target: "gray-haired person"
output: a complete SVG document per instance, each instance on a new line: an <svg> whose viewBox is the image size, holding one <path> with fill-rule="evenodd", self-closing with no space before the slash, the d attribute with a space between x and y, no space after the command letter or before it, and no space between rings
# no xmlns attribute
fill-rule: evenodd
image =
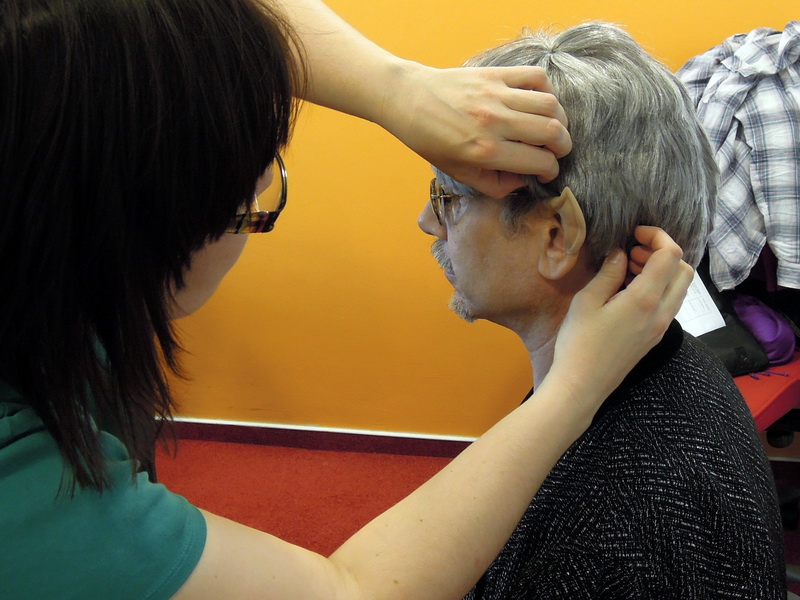
<svg viewBox="0 0 800 600"><path fill-rule="evenodd" d="M747 407L728 373L709 350L673 322L661 343L650 352L603 405L587 431L557 462L502 552L467 598L653 599L785 599L781 522L770 468ZM466 320L487 319L517 332L529 352L537 387L547 375L554 357L555 342L572 297L586 286L611 248L632 245L642 226L660 226L684 248L686 261L695 266L702 257L715 206L717 171L709 145L681 83L619 27L603 23L586 23L557 34L525 32L520 38L487 51L467 62L471 66L539 65L545 69L568 116L574 151L560 161L560 175L547 186L533 180L500 202L481 195L438 172L431 186L431 201L419 217L420 228L437 238L432 251L455 289L450 307Z"/></svg>

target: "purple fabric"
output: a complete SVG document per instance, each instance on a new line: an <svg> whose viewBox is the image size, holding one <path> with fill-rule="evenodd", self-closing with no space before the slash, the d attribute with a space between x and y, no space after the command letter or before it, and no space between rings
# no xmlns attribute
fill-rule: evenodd
<svg viewBox="0 0 800 600"><path fill-rule="evenodd" d="M796 342L793 330L786 320L778 313L755 297L739 294L734 294L732 303L734 310L739 318L748 328L761 345L770 361L774 365L783 364L790 361L795 350Z"/></svg>

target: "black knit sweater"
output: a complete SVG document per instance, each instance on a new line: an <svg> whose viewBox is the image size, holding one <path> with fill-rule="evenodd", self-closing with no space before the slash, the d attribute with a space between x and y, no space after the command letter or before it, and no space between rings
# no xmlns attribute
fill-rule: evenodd
<svg viewBox="0 0 800 600"><path fill-rule="evenodd" d="M786 599L781 523L772 474L749 411L728 373L711 352L674 322L662 341L641 362L601 408L588 431L557 462L501 554L466 598L473 599L678 599L704 600L721 599Z"/></svg>

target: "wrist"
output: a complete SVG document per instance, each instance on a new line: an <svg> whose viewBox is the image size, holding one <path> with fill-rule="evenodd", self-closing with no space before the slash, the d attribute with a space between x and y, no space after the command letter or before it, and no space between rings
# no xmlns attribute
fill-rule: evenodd
<svg viewBox="0 0 800 600"><path fill-rule="evenodd" d="M607 397L603 391L590 380L576 380L567 373L561 373L552 369L536 389L533 397L536 401L550 406L550 410L558 414L558 421L564 425L567 434L575 440L588 429L597 411Z"/></svg>
<svg viewBox="0 0 800 600"><path fill-rule="evenodd" d="M382 94L378 102L366 102L365 113L370 112L365 118L377 124L396 137L402 140L404 132L413 125L409 116L416 113L413 104L415 100L413 93L416 80L429 68L419 63L389 55L380 71L379 81L375 88L381 90Z"/></svg>

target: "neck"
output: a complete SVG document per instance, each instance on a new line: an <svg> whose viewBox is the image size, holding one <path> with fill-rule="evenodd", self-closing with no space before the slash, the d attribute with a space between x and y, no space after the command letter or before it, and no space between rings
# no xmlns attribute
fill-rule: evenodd
<svg viewBox="0 0 800 600"><path fill-rule="evenodd" d="M549 296L547 300L540 303L539 308L535 313L529 313L529 319L524 324L520 322L516 323L517 327L510 327L520 338L527 349L534 375L534 389L539 386L551 368L553 361L555 345L558 333L570 307L575 290L569 289ZM577 291L583 286L576 286Z"/></svg>
<svg viewBox="0 0 800 600"><path fill-rule="evenodd" d="M548 373L552 365L555 342L555 335L534 352L529 351L534 381L533 380L534 389L538 388Z"/></svg>
<svg viewBox="0 0 800 600"><path fill-rule="evenodd" d="M557 335L570 307L571 302L574 296L583 289L597 273L588 267L584 258L567 276L557 281L551 282L555 292L549 296L549 300L541 305L542 309L528 324L528 328L521 328L515 331L521 338L529 354L534 375L534 388L538 388L552 367L555 346Z"/></svg>
<svg viewBox="0 0 800 600"><path fill-rule="evenodd" d="M534 388L538 388L552 366L556 337L564 316L565 310L554 315L541 315L527 327L514 329L527 349L534 375Z"/></svg>

